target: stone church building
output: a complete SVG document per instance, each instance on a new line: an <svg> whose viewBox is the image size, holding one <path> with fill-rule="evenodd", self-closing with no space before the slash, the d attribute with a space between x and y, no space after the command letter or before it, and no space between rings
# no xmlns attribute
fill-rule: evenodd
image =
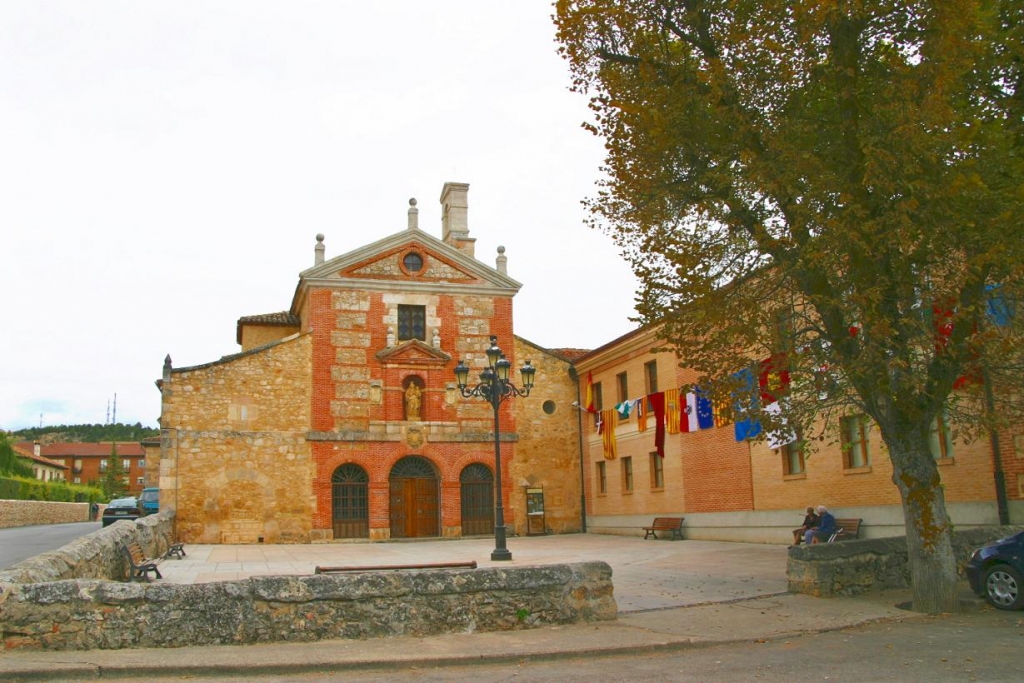
<svg viewBox="0 0 1024 683"><path fill-rule="evenodd" d="M581 524L580 440L576 382L568 354L544 349L514 335L513 302L521 284L509 276L503 247L499 247L494 267L477 260L468 225L468 184L446 183L441 194L442 238L419 229L416 202L411 199L406 228L347 254L327 259L323 235L318 235L311 268L301 271L289 310L240 318L236 329L240 352L200 366L176 368L168 356L159 385L162 401L159 476L162 507L177 510L177 538L188 543L300 543L352 538L454 537L494 533L494 414L487 400L460 396L453 370L462 359L477 376L485 367L492 334L515 370L528 361L538 370L531 396L505 401L500 409L502 499L508 531L518 534L577 531Z"/></svg>

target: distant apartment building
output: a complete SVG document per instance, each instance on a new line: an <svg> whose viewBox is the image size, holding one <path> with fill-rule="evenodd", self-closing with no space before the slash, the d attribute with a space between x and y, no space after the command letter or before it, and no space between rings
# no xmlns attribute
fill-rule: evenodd
<svg viewBox="0 0 1024 683"><path fill-rule="evenodd" d="M26 452L33 453L63 468L64 478L68 483L81 484L98 484L108 469L114 444L110 442L90 443L75 442L71 443L35 444L28 442L19 442L14 445L15 451L20 454ZM120 459L127 478L129 495L137 495L146 485L145 475L146 471L145 453L139 442L117 442L116 447L116 456Z"/></svg>

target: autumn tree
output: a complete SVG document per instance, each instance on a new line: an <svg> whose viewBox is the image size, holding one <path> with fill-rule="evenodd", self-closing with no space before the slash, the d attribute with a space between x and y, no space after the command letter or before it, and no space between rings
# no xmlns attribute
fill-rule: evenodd
<svg viewBox="0 0 1024 683"><path fill-rule="evenodd" d="M957 610L952 528L929 439L940 422L952 423L966 439L1020 415L1021 316L1014 314L1024 278L1024 88L1024 4L1009 0L929 2L914 0L559 0L555 19L561 52L571 66L574 90L589 95L593 119L585 125L606 143L605 177L588 205L592 224L612 235L643 284L638 301L639 323L662 325L667 341L720 392L739 390L723 380L759 354L782 353L792 380L784 418L760 416L776 429L782 423L813 436L832 411L861 411L877 423L891 459L905 517L915 609L931 613Z"/></svg>

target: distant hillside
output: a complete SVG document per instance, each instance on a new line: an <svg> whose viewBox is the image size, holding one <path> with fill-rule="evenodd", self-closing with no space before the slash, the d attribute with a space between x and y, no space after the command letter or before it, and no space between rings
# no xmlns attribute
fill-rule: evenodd
<svg viewBox="0 0 1024 683"><path fill-rule="evenodd" d="M65 425L51 426L22 429L11 433L11 440L38 441L42 443L56 443L83 442L92 443L114 441L139 441L148 437L159 436L159 429L143 427L141 423L131 425L116 423L103 425L99 424Z"/></svg>

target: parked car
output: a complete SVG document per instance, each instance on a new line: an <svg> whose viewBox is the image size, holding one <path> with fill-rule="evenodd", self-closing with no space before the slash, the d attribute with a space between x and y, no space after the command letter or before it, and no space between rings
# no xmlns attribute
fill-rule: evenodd
<svg viewBox="0 0 1024 683"><path fill-rule="evenodd" d="M159 488L145 488L141 493L138 499L141 511L145 515L156 514L159 510Z"/></svg>
<svg viewBox="0 0 1024 683"><path fill-rule="evenodd" d="M1011 610L1024 608L1024 548L1024 531L1011 536L997 540L975 551L966 566L966 573L972 590L998 609Z"/></svg>
<svg viewBox="0 0 1024 683"><path fill-rule="evenodd" d="M136 520L143 516L135 497L126 497L112 500L103 511L102 521L103 528L123 519L132 520Z"/></svg>

